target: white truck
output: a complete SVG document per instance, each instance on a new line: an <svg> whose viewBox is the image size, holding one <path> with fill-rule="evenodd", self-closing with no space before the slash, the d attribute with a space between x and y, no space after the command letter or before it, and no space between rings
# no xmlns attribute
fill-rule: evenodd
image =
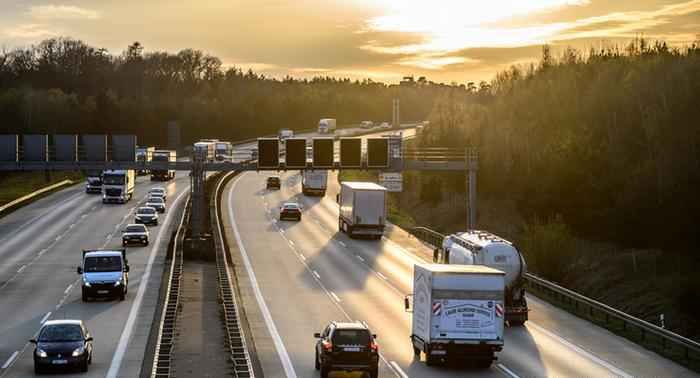
<svg viewBox="0 0 700 378"><path fill-rule="evenodd" d="M230 162L233 160L233 147L231 143L226 141L219 141L215 143L215 160L219 161L223 161Z"/></svg>
<svg viewBox="0 0 700 378"><path fill-rule="evenodd" d="M280 129L278 135L280 140L283 140L294 137L294 133L293 130L289 129Z"/></svg>
<svg viewBox="0 0 700 378"><path fill-rule="evenodd" d="M318 132L322 134L333 133L335 132L336 128L336 119L328 118L323 118L325 119L320 119L318 127Z"/></svg>
<svg viewBox="0 0 700 378"><path fill-rule="evenodd" d="M105 170L102 175L103 179L102 192L103 196L102 201L104 203L114 202L121 203L125 203L131 199L133 195L135 187L135 171L130 169L131 170Z"/></svg>
<svg viewBox="0 0 700 378"><path fill-rule="evenodd" d="M194 151L202 156L208 162L213 162L215 159L215 142L211 141L201 141L194 143L193 148Z"/></svg>
<svg viewBox="0 0 700 378"><path fill-rule="evenodd" d="M176 151L172 150L154 150L152 157L152 162L164 162L175 163L177 160L177 155ZM169 169L152 169L151 172L151 181L155 180L166 181L175 178L175 170Z"/></svg>
<svg viewBox="0 0 700 378"><path fill-rule="evenodd" d="M505 301L506 311L505 320L512 326L518 326L524 324L528 319L528 307L525 294L525 285L524 276L527 270L525 259L512 243L489 232L476 230L447 235L443 241L442 250L443 262L450 264L469 265L481 265L497 269L505 272Z"/></svg>
<svg viewBox="0 0 700 378"><path fill-rule="evenodd" d="M153 152L155 151L155 147L137 147L135 156L136 162L143 164L147 164L152 160ZM144 168L138 169L137 172L138 175L144 175L149 173L148 169Z"/></svg>
<svg viewBox="0 0 700 378"><path fill-rule="evenodd" d="M85 190L87 194L93 193L102 194L102 171L87 171L86 174L86 183Z"/></svg>
<svg viewBox="0 0 700 378"><path fill-rule="evenodd" d="M328 170L304 170L302 173L302 193L305 195L316 195L325 196L327 186Z"/></svg>
<svg viewBox="0 0 700 378"><path fill-rule="evenodd" d="M387 210L386 209L386 188L371 182L341 182L341 190L337 197L337 201L339 204L339 230L348 234L351 238L357 235L366 235L376 239L380 239L382 235L385 227Z"/></svg>
<svg viewBox="0 0 700 378"><path fill-rule="evenodd" d="M406 297L404 304L406 311L412 312L412 325L410 337L415 355L419 357L421 352L425 354L427 366L435 365L439 362L456 361L472 361L482 368L488 368L496 358L495 353L501 351L504 345L504 272L488 267L473 265L418 264L414 266L413 294Z"/></svg>

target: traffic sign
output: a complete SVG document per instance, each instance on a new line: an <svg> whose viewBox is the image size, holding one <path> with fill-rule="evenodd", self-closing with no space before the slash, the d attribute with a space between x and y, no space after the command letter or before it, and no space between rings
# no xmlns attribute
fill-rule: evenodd
<svg viewBox="0 0 700 378"><path fill-rule="evenodd" d="M279 140L276 138L259 138L258 141L258 168L279 168Z"/></svg>
<svg viewBox="0 0 700 378"><path fill-rule="evenodd" d="M361 156L362 158L361 144L362 140L358 138L340 138L340 168L361 168Z"/></svg>
<svg viewBox="0 0 700 378"><path fill-rule="evenodd" d="M379 181L403 181L403 176L401 172L383 172L379 174Z"/></svg>
<svg viewBox="0 0 700 378"><path fill-rule="evenodd" d="M333 168L334 158L334 138L313 138L313 147L312 151L313 157L313 163L312 161L313 168L324 168L326 169Z"/></svg>
<svg viewBox="0 0 700 378"><path fill-rule="evenodd" d="M367 138L367 168L384 168L388 167L389 163L389 156L388 139L384 138Z"/></svg>
<svg viewBox="0 0 700 378"><path fill-rule="evenodd" d="M288 169L300 169L306 167L306 138L289 138L284 141L285 147L285 167Z"/></svg>

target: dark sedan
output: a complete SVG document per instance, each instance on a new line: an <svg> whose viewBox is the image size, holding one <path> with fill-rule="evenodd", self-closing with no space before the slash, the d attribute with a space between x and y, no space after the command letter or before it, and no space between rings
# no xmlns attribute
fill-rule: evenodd
<svg viewBox="0 0 700 378"><path fill-rule="evenodd" d="M292 219L300 221L302 216L301 206L296 203L285 203L280 209L280 214L279 216L280 220L288 219Z"/></svg>
<svg viewBox="0 0 700 378"><path fill-rule="evenodd" d="M40 330L36 339L29 340L36 345L34 352L34 361L35 373L39 374L47 370L70 367L74 368L78 368L83 372L88 372L88 365L92 363L93 347L93 339L82 320L51 320L44 323Z"/></svg>

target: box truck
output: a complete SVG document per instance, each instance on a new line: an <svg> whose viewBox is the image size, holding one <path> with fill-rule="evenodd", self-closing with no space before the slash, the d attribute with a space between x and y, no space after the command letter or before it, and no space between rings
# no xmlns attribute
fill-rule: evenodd
<svg viewBox="0 0 700 378"><path fill-rule="evenodd" d="M294 133L293 130L289 129L280 129L278 135L279 139L282 140L283 140L294 137Z"/></svg>
<svg viewBox="0 0 700 378"><path fill-rule="evenodd" d="M136 162L142 164L146 165L148 163L152 160L153 152L155 151L155 147L136 147ZM144 167L136 171L137 175L141 175L150 174L149 170Z"/></svg>
<svg viewBox="0 0 700 378"><path fill-rule="evenodd" d="M226 141L219 141L215 143L215 161L224 161L229 162L233 161L233 147L231 143Z"/></svg>
<svg viewBox="0 0 700 378"><path fill-rule="evenodd" d="M164 162L175 163L177 160L177 155L176 151L172 150L154 150L152 158L152 162ZM155 180L166 181L175 178L175 170L171 169L151 169L151 181Z"/></svg>
<svg viewBox="0 0 700 378"><path fill-rule="evenodd" d="M340 193L337 197L337 201L339 204L339 228L341 232L345 232L351 237L358 235L366 235L376 239L380 239L383 233L386 220L386 188L371 182L342 182Z"/></svg>
<svg viewBox="0 0 700 378"><path fill-rule="evenodd" d="M334 133L336 129L336 119L326 118L319 120L318 132L322 134L330 133Z"/></svg>
<svg viewBox="0 0 700 378"><path fill-rule="evenodd" d="M412 312L412 324L410 337L415 355L425 354L426 364L430 366L441 362L454 361L470 361L483 368L489 367L496 358L495 353L501 351L504 345L504 272L484 266L473 265L417 264L414 267L413 294L406 297L404 304L406 311Z"/></svg>
<svg viewBox="0 0 700 378"><path fill-rule="evenodd" d="M103 187L102 192L103 196L102 201L104 203L112 202L125 203L131 199L133 195L135 187L135 171L130 169L131 170L107 170L103 171Z"/></svg>
<svg viewBox="0 0 700 378"><path fill-rule="evenodd" d="M512 326L523 325L528 319L528 307L525 295L525 285L524 276L527 271L527 267L523 256L512 243L486 231L473 230L446 236L443 241L442 250L443 262L450 264L475 265L483 265L503 271L505 275L505 303L506 311L505 320Z"/></svg>
<svg viewBox="0 0 700 378"><path fill-rule="evenodd" d="M302 193L305 195L314 195L325 196L327 186L328 170L303 170L302 173Z"/></svg>

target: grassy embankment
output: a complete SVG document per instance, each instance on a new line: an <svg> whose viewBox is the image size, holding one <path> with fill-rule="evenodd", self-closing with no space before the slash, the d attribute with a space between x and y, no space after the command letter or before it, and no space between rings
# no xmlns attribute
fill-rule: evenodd
<svg viewBox="0 0 700 378"><path fill-rule="evenodd" d="M79 172L68 171L66 172L52 172L50 178L47 182L44 171L30 171L26 172L12 172L0 173L0 206L47 186L69 179L75 181L82 181L83 175Z"/></svg>

